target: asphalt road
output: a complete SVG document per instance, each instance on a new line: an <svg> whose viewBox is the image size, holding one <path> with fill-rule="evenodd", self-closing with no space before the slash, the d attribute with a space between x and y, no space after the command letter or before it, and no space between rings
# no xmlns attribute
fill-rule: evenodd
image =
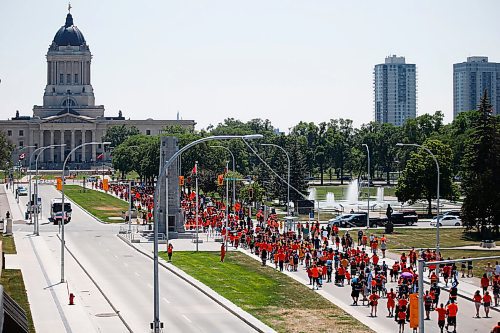
<svg viewBox="0 0 500 333"><path fill-rule="evenodd" d="M153 261L134 250L117 237L119 225L102 224L73 204L72 221L65 226L66 243L68 247L95 280L134 332L149 332L149 325L153 318ZM168 332L253 332L253 329L193 287L160 266L160 318ZM42 237L53 237L58 231L58 226L51 223L48 219L50 212L50 199L60 197L54 186L42 185L39 190L42 201L42 216L40 230ZM21 204L24 208L28 197L21 197ZM71 278L71 271L66 271L66 277ZM32 229L32 225L26 225L25 228ZM59 252L54 249L58 256Z"/></svg>

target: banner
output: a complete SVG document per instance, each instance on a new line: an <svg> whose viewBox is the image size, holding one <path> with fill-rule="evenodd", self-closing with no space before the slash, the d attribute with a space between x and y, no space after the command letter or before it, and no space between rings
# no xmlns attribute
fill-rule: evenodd
<svg viewBox="0 0 500 333"><path fill-rule="evenodd" d="M103 190L107 192L109 189L109 185L108 180L109 179L105 178L103 180Z"/></svg>
<svg viewBox="0 0 500 333"><path fill-rule="evenodd" d="M418 294L414 293L409 295L409 299L410 319L410 328L418 328L419 324L419 303Z"/></svg>
<svg viewBox="0 0 500 333"><path fill-rule="evenodd" d="M56 186L57 190L62 191L62 179L59 177L57 177L56 180Z"/></svg>

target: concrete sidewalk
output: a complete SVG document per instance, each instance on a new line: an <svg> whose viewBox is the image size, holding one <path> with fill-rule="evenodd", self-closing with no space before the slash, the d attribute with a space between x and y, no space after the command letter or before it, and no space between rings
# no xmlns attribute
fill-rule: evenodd
<svg viewBox="0 0 500 333"><path fill-rule="evenodd" d="M54 233L42 233L42 237L32 235L31 226L27 227L23 221L18 220L13 226L14 238L16 244L17 254L13 255L6 255L6 268L20 269L22 272L35 328L37 332L82 332L129 332L113 310L96 287L71 256L66 255L65 268L71 278L64 283L60 282L60 242ZM15 200L12 192L5 192L5 187L0 185L0 211L10 210L15 221L19 217L20 209ZM74 305L69 305L69 293L75 294Z"/></svg>

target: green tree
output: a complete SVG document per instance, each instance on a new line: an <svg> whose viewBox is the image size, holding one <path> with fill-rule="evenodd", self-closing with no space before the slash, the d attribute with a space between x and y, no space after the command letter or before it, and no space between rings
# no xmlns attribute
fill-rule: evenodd
<svg viewBox="0 0 500 333"><path fill-rule="evenodd" d="M435 163L429 153L422 148L418 148L416 151L412 151L404 169L401 174L396 190L396 195L399 201L413 203L418 200L423 199L427 201L428 205L428 214L432 215L432 200L437 198L437 171ZM429 149L435 156L438 162L440 171L440 197L447 199L455 199L456 191L452 181L451 168L451 159L452 155L450 147L437 140L430 139L424 142L423 146Z"/></svg>
<svg viewBox="0 0 500 333"><path fill-rule="evenodd" d="M500 217L500 178L499 174L500 166L500 133L499 118L492 115L492 108L485 90L480 103L479 109L473 117L473 127L468 140L466 141L465 152L462 165L463 174L462 189L465 196L462 208L463 218L464 224L469 228L475 228L483 234L483 237L487 237L490 229L494 231L497 237L500 235L499 229Z"/></svg>
<svg viewBox="0 0 500 333"><path fill-rule="evenodd" d="M105 135L102 140L106 142L111 142L110 147L116 147L123 143L127 138L131 136L140 134L140 132L135 126L117 125L116 126L112 126L107 129Z"/></svg>
<svg viewBox="0 0 500 333"><path fill-rule="evenodd" d="M5 134L5 133L0 131L0 165L4 167L11 164L12 163L11 159L11 155L14 148L14 145L10 142L8 140Z"/></svg>

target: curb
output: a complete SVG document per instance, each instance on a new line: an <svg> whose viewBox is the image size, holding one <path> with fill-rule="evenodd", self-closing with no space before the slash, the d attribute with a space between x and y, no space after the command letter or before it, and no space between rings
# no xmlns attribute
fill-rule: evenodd
<svg viewBox="0 0 500 333"><path fill-rule="evenodd" d="M130 327L126 322L120 313L113 304L97 283L85 268L76 257L69 249L65 243L64 247L66 250L89 278L99 291L106 300L113 310L130 333L134 333L132 329ZM57 234L58 240L62 241L59 235L60 234Z"/></svg>
<svg viewBox="0 0 500 333"><path fill-rule="evenodd" d="M69 197L66 194L65 196L65 200L71 201L72 203L73 204L79 208L93 218L98 222L104 224L111 224L111 223L103 221L92 214L84 208L75 202ZM57 191L62 194L62 193L61 191ZM77 186L79 186L78 184ZM118 224L117 222L116 224Z"/></svg>
<svg viewBox="0 0 500 333"><path fill-rule="evenodd" d="M259 333L276 332L271 328L263 323L259 320L246 312L230 301L221 296L204 284L174 266L170 267L162 262L160 257L159 259L159 264L193 287L198 290L218 304ZM138 248L129 242L126 238L121 235L116 236L138 252L153 260L153 256L150 254ZM252 323L252 321L258 321L259 325L256 323Z"/></svg>

